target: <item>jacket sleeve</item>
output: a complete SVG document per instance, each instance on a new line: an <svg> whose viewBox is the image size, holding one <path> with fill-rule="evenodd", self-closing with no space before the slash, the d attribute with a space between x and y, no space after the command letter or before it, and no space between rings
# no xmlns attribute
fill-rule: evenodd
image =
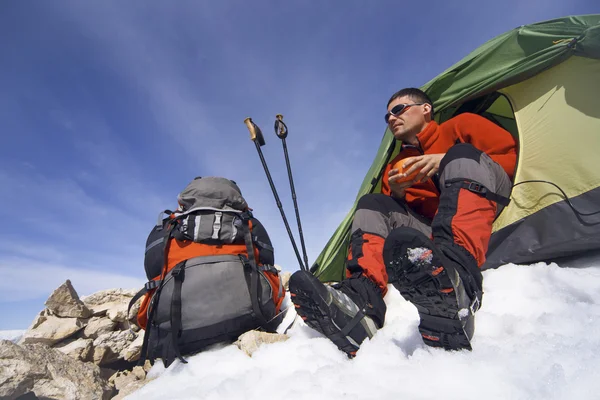
<svg viewBox="0 0 600 400"><path fill-rule="evenodd" d="M511 180L513 179L516 165L517 155L517 143L510 133L494 123L483 117L472 113L464 113L457 116L448 122L453 121L454 125L453 128L457 137L461 138L463 142L472 144L475 147L489 155L491 159L498 163L505 171Z"/></svg>
<svg viewBox="0 0 600 400"><path fill-rule="evenodd" d="M404 200L410 206L412 210L425 217L432 219L436 211L439 204L439 193L432 180L428 180L427 182L421 183L416 183L405 190L406 194ZM392 168L395 163L404 157L401 153L386 165L382 179L381 193L391 196L391 189L388 180L388 173Z"/></svg>

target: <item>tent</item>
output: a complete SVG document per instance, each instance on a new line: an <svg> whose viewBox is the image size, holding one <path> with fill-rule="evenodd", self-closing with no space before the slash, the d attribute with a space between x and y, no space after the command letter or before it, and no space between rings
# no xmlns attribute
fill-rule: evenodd
<svg viewBox="0 0 600 400"><path fill-rule="evenodd" d="M442 122L462 112L478 113L501 125L519 139L519 153L510 203L495 220L486 263L482 268L494 268L506 263L529 263L573 256L600 249L600 14L566 17L519 27L490 40L422 87L433 101L436 121ZM323 249L311 269L322 281L338 281L343 278L351 225L357 201L363 194L380 192L383 168L399 151L399 145L390 131L386 130L375 159L364 179L352 208Z"/></svg>

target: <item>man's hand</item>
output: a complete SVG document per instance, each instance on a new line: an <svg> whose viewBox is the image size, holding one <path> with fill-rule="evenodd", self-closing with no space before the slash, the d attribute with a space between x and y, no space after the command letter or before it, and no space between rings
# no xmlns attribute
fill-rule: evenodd
<svg viewBox="0 0 600 400"><path fill-rule="evenodd" d="M388 181L390 188L391 193L393 197L400 199L404 199L406 194L405 189L411 186L415 181L408 181L400 183L397 183L396 180L404 176L399 173L399 169L391 169L388 173Z"/></svg>
<svg viewBox="0 0 600 400"><path fill-rule="evenodd" d="M424 154L426 155L417 156L408 158L404 164L405 168L410 166L406 172L400 175L400 177L408 176L415 171L420 169L419 172L411 183L411 185L415 182L425 182L439 171L440 163L445 154ZM391 181L390 186L391 188Z"/></svg>

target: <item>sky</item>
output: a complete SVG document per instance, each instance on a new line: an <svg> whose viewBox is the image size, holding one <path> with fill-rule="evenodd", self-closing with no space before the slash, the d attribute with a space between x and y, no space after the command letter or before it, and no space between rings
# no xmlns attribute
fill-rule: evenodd
<svg viewBox="0 0 600 400"><path fill-rule="evenodd" d="M562 268L555 264L538 263L530 266L508 264L496 270L484 270L484 287L483 308L477 312L472 351L451 352L426 346L418 333L418 311L390 285L385 300L388 307L385 325L373 338L364 342L354 359L350 360L329 340L305 325L299 317L288 332L289 338L286 342L263 345L250 358L234 345L220 346L187 358L188 365L176 360L166 371L159 360L150 371L149 378L156 378L131 395L127 400L174 399L266 399L274 396L288 400L323 398L330 399L370 399L393 400L397 399L516 400L596 400L600 391L600 371L597 366L600 352L600 264L580 269Z"/></svg>
<svg viewBox="0 0 600 400"><path fill-rule="evenodd" d="M385 106L391 94L403 87L421 86L489 39L521 25L569 15L596 13L595 1L520 1L484 2L310 1L279 2L253 1L111 1L95 2L58 0L51 2L0 2L0 219L0 329L25 329L53 290L69 278L80 295L114 287L135 288L144 284L143 254L146 239L160 211L176 207L177 194L196 176L222 176L235 180L274 242L276 263L288 272L299 267L258 156L243 121L249 116L262 128L267 144L262 148L292 230L297 231L281 143L272 130L275 114L283 114L289 129L287 143L310 264L316 258L350 208L383 136Z"/></svg>

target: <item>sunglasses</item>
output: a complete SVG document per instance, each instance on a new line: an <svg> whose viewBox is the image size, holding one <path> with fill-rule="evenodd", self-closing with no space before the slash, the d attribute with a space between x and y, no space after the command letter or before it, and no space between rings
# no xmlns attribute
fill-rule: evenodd
<svg viewBox="0 0 600 400"><path fill-rule="evenodd" d="M389 123L389 119L391 115L398 117L399 116L408 110L410 107L420 105L427 104L429 103L415 103L411 104L399 104L393 107L389 112L385 114L385 121L387 125Z"/></svg>

